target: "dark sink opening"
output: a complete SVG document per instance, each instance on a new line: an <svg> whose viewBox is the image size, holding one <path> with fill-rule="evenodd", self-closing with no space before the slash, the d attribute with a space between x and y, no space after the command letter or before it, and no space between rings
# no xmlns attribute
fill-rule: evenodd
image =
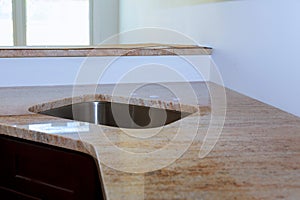
<svg viewBox="0 0 300 200"><path fill-rule="evenodd" d="M179 120L191 114L192 113L183 112L172 110L142 106L121 103L101 102L95 101L97 102L86 102L74 104L69 105L44 111L40 112L40 114L43 114L62 118L98 124L116 127L125 128L130 128L139 129L160 127L171 123Z"/></svg>

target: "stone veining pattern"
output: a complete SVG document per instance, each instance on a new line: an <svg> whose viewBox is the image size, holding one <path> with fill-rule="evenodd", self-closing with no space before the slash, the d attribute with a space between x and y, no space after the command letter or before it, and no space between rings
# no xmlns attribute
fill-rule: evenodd
<svg viewBox="0 0 300 200"><path fill-rule="evenodd" d="M180 121L184 132L189 132L196 124L198 128L198 134L189 148L181 157L171 164L161 169L145 173L127 173L116 170L100 161L100 171L108 199L300 199L300 119L292 115L230 90L226 89L227 99L227 115L222 134L212 152L206 158L199 159L199 150L210 121L210 108L209 97L205 83L192 83L198 97L199 105L190 105L185 102L181 105L173 101L158 88L153 86L152 90L138 95L131 103L173 109L178 109L180 105L184 110L194 111L200 108L200 112L192 114ZM101 160L101 155L97 154L98 148L105 149L101 153L109 158L111 146L104 146L95 136L93 130L97 130L100 126L31 113L27 109L35 112L68 104L72 102L78 102L94 100L103 100L121 102L127 102L129 97L110 98L113 86L108 85L99 87L96 95L85 94L87 86L82 86L81 91L82 95L72 99L72 87L66 86L25 88L0 88L1 103L0 108L0 133L39 142L53 145L87 153ZM120 129L108 127L100 128L112 142L119 147L134 152L148 152L161 148L173 138L179 126L176 122L165 127L157 136L138 144L134 139L123 133ZM111 157L112 161L116 161L118 165L129 163L130 160ZM165 153L152 161L153 165L161 160L169 159ZM146 98L153 94L159 95L159 100ZM183 137L180 145L187 142ZM209 87L217 87L209 82ZM179 87L181 83L173 83ZM196 123L200 117L200 123Z"/></svg>

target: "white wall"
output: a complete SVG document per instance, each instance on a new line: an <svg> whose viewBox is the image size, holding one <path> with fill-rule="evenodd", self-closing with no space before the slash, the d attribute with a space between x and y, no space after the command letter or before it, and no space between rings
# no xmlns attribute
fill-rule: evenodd
<svg viewBox="0 0 300 200"><path fill-rule="evenodd" d="M95 84L99 83L103 84L116 83L137 83L160 82L196 81L205 81L209 79L210 63L210 56L188 56L184 57L170 56L165 56L161 57L157 56L104 57L78 58L0 58L0 87L31 86L60 85L85 84ZM80 82L78 79L80 76Z"/></svg>
<svg viewBox="0 0 300 200"><path fill-rule="evenodd" d="M226 86L237 91L294 114L300 116L300 58L299 54L300 38L300 0L246 0L222 1L216 2L208 0L187 0L183 1L173 0L154 0L150 1L144 0L126 0L121 2L120 27L122 31L145 27L159 27L173 29L181 32L191 37L201 44L214 47L214 53L211 57L221 72Z"/></svg>

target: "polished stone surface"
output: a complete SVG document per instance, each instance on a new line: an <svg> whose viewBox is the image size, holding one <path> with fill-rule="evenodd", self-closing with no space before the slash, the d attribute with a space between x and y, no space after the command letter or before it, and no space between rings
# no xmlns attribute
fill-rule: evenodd
<svg viewBox="0 0 300 200"><path fill-rule="evenodd" d="M161 44L149 44L130 44L108 45L93 46L65 47L5 47L0 47L0 58L31 57L84 57L91 56L89 57L98 56L151 56L174 55L212 55L212 48L192 45Z"/></svg>
<svg viewBox="0 0 300 200"><path fill-rule="evenodd" d="M219 87L210 83L201 83L190 83L197 96L197 102L189 101L193 98L184 88L182 83L176 83L164 84L169 88L177 88L182 93L179 98L158 84L154 84L146 86L133 84L121 85L121 91L125 91L133 86L142 89L128 95L113 95L114 85L92 86L78 86L75 91L72 86L5 88L0 89L1 102L0 107L0 133L84 152L90 154L98 159L106 193L108 199L300 199L300 119L292 115L248 97L226 89L227 102L226 119L222 132L211 152L204 158L199 157L201 145L203 145L208 128L216 132L222 118L222 112L216 112L215 121L211 122L212 113L211 100L208 90L212 90ZM188 111L193 112L193 114L177 122L168 125L160 129L156 129L134 132L122 129L96 125L30 113L27 109L36 112L65 105L75 102L92 101L90 100L102 100L120 102L129 102L133 104Z"/></svg>

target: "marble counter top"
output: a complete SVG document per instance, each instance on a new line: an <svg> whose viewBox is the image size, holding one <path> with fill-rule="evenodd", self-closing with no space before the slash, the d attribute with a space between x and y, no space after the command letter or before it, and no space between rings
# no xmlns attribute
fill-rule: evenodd
<svg viewBox="0 0 300 200"><path fill-rule="evenodd" d="M81 57L106 56L151 56L174 55L212 55L212 48L193 45L187 45L165 44L151 44L126 44L112 45L90 46L59 47L0 47L0 58L28 57Z"/></svg>
<svg viewBox="0 0 300 200"><path fill-rule="evenodd" d="M211 116L211 101L208 89L219 88L215 84L199 82L191 84L197 97L197 104L192 104L187 100L179 101L158 84L149 85L129 98L125 96L113 97L114 85L97 86L93 96L89 91L93 90L96 86L78 86L76 92L76 98L72 98L75 94L72 86L5 88L0 88L0 134L8 135L88 153L98 159L101 173L106 193L107 199L300 199L300 119L292 115L230 90L226 89L227 103L227 112L224 127L219 139L211 152L204 158L199 158L199 151L208 128L214 129L217 124L210 124ZM155 135L144 140L138 141L126 130L63 119L32 113L28 109L35 112L72 103L92 100L104 100L120 102L129 101L134 104L174 109L180 108L194 113L186 118L166 126ZM155 156L145 158L140 160L135 157L126 156L125 152L132 152L136 155L143 155L165 147L171 141L175 141L177 147L168 151L159 153ZM182 96L186 96L181 83L171 83L166 85L178 88ZM187 147L180 157L173 156L182 148ZM121 86L121 90L132 87L129 83ZM139 131L139 136L151 133L147 131ZM116 153L114 146L125 151ZM195 137L190 140L195 128L197 129ZM176 134L181 126L180 134ZM137 173L129 173L133 169ZM178 135L179 140L173 140ZM164 166L156 169L158 165Z"/></svg>

